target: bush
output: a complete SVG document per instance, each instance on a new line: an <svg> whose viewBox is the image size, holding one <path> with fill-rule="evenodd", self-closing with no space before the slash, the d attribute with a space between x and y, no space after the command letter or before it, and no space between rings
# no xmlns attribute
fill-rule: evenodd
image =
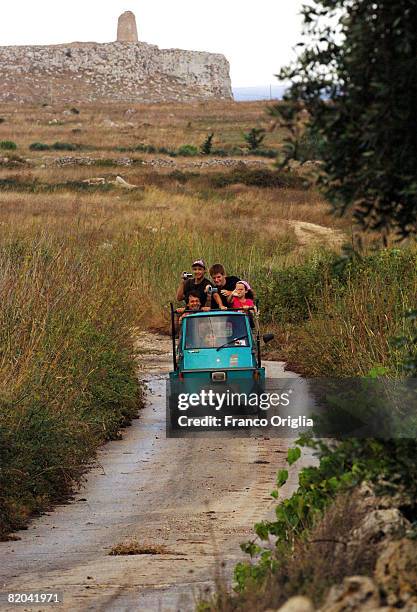
<svg viewBox="0 0 417 612"><path fill-rule="evenodd" d="M200 153L198 148L194 145L186 144L187 145L183 145L178 149L177 154L181 156L190 157L196 156Z"/></svg>
<svg viewBox="0 0 417 612"><path fill-rule="evenodd" d="M185 173L180 170L177 169L170 173L169 176L172 179L182 184L186 184L189 180L190 178L189 173Z"/></svg>
<svg viewBox="0 0 417 612"><path fill-rule="evenodd" d="M319 136L307 128L302 135L301 135L297 144L297 152L296 159L301 162L321 160L323 159L323 150L324 144L323 140L320 140Z"/></svg>
<svg viewBox="0 0 417 612"><path fill-rule="evenodd" d="M34 142L36 143L32 143L29 147L30 150L35 151L49 151L51 148L51 146L47 144L38 142Z"/></svg>
<svg viewBox="0 0 417 612"><path fill-rule="evenodd" d="M0 117L0 124L3 124L6 120L2 117Z"/></svg>
<svg viewBox="0 0 417 612"><path fill-rule="evenodd" d="M47 151L51 150L58 151L76 151L82 149L82 145L72 144L74 143L58 142L53 143L55 144L49 145L44 143L36 142L29 146L30 150L35 151Z"/></svg>
<svg viewBox="0 0 417 612"><path fill-rule="evenodd" d="M265 580L274 592L268 608L276 607L278 601L299 593L310 595L314 592L319 606L321 598L334 581L328 580L331 566L322 574L320 584L311 583L312 566L305 574L300 566L303 559L298 558L298 564L288 572L295 551L306 554L312 533L323 531L323 518L329 507L339 495L339 529L343 529L353 513L361 520L364 512L358 508L358 492L353 490L363 481L372 482L377 494L403 495L402 512L413 521L417 519L414 499L417 493L417 472L414 459L417 448L415 440L399 440L351 439L328 444L303 438L296 443L302 446L311 446L319 460L319 466L304 468L300 471L298 489L291 497L280 502L275 509L276 520L262 522L255 525L255 534L263 541L267 542L271 535L275 540L275 550L271 551L270 547L264 548L252 542L242 545L242 549L252 557L252 563L239 563L235 569L236 590L244 595L246 590L252 588L265 590ZM359 573L358 568L363 567L372 572L377 555L377 548L369 550L370 542L366 542L366 547L357 558L346 555L354 562L348 574ZM271 493L274 498L279 499L279 490L288 480L288 471L282 468L277 475L277 488ZM289 450L287 460L290 465L302 455L298 446ZM345 575L342 561L344 555L337 555L341 580ZM356 495L356 504L350 505L350 512L346 516L346 507L352 495ZM236 610L247 609L236 604L245 600L238 597L232 609ZM333 531L326 535L333 537L339 535ZM349 540L349 529L342 540ZM267 590L262 599L267 599L269 595ZM274 589L275 581L281 589ZM312 551L318 551L314 544ZM288 585L290 572L292 579ZM310 553L310 566L313 559Z"/></svg>
<svg viewBox="0 0 417 612"><path fill-rule="evenodd" d="M258 296L262 305L263 316L267 322L274 322L282 325L288 323L300 323L309 319L312 312L316 312L323 300L323 288L325 284L332 285L335 291L338 279L332 277L332 265L338 257L331 254L324 254L319 257L310 257L303 265L292 266L279 270L258 273Z"/></svg>
<svg viewBox="0 0 417 612"><path fill-rule="evenodd" d="M23 180L19 177L10 177L6 178L0 179L0 191L10 191L29 192L33 192L37 191L38 184L36 180L32 181L27 181Z"/></svg>
<svg viewBox="0 0 417 612"><path fill-rule="evenodd" d="M352 253L339 256L329 253L311 254L301 266L290 266L281 270L259 270L258 275L258 293L262 306L263 320L283 327L290 338L286 340L281 358L298 366L304 374L314 377L321 376L336 377L365 375L374 367L384 367L390 375L397 375L402 352L393 353L389 339L401 335L405 327L403 316L404 311L415 307L415 297L417 290L417 277L415 272L417 261L416 248L386 249L364 256Z"/></svg>
<svg viewBox="0 0 417 612"><path fill-rule="evenodd" d="M256 151L256 155L259 156L274 159L278 156L279 152L277 149L260 149Z"/></svg>
<svg viewBox="0 0 417 612"><path fill-rule="evenodd" d="M158 153L159 153L171 156L171 157L175 157L177 156L177 152L175 150L167 148L168 147L159 147L158 149Z"/></svg>
<svg viewBox="0 0 417 612"><path fill-rule="evenodd" d="M72 144L74 143L59 142L55 142L50 148L56 151L76 151L82 148L80 145Z"/></svg>
<svg viewBox="0 0 417 612"><path fill-rule="evenodd" d="M262 128L253 128L248 132L243 135L246 142L250 151L257 151L261 146L266 136L266 131Z"/></svg>
<svg viewBox="0 0 417 612"><path fill-rule="evenodd" d="M11 141L0 141L0 150L15 150L17 149L17 145L15 142Z"/></svg>
<svg viewBox="0 0 417 612"><path fill-rule="evenodd" d="M228 157L229 153L227 150L219 148L217 148L212 150L212 155L218 157Z"/></svg>
<svg viewBox="0 0 417 612"><path fill-rule="evenodd" d="M201 153L205 155L210 155L212 151L213 145L213 143L214 133L212 133L207 136L205 140L201 146Z"/></svg>

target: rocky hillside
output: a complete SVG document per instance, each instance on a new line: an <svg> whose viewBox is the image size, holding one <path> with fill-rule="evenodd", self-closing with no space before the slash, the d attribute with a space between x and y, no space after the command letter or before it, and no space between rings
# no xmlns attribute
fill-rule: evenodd
<svg viewBox="0 0 417 612"><path fill-rule="evenodd" d="M26 46L0 47L0 101L5 102L49 103L54 102L151 102L182 101L232 98L229 63L223 55L173 49L163 49L142 42L134 43L115 42L106 44L88 43L77 43L53 46Z"/></svg>

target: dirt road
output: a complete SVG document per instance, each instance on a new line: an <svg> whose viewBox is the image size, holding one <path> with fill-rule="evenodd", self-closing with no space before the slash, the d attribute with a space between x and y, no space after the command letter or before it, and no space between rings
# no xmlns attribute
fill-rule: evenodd
<svg viewBox="0 0 417 612"><path fill-rule="evenodd" d="M87 476L85 484L77 494L75 501L33 521L28 530L19 534L22 539L16 542L0 543L0 592L45 591L63 593L64 604L58 608L64 610L156 611L193 610L198 593L209 587L221 563L226 563L226 575L242 555L238 545L251 536L253 523L269 516L275 504L269 495L277 469L284 465L288 441L277 439L227 439L217 435L213 438L165 439L165 377L169 367L169 342L166 338L143 335L138 343L146 349L139 366L148 386L147 405L138 420L124 432L123 439L106 445L99 453L97 466ZM108 556L113 546L133 541L148 545L166 545L167 553L158 555ZM295 376L283 371L283 363L267 363L269 377ZM295 470L286 486L288 491L295 485ZM39 605L25 610L43 610Z"/></svg>

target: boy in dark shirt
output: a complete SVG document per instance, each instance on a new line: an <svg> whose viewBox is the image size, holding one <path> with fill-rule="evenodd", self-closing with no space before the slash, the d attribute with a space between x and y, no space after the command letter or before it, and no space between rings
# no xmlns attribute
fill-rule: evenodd
<svg viewBox="0 0 417 612"><path fill-rule="evenodd" d="M226 276L225 267L221 264L214 264L209 271L211 277L216 287L218 288L221 301L223 306L227 308L229 304L228 302L228 298L232 293L235 289L236 283L240 281L239 277L233 276Z"/></svg>
<svg viewBox="0 0 417 612"><path fill-rule="evenodd" d="M202 307L211 307L212 296L207 294L209 287L213 287L212 283L205 277L206 269L206 263L202 260L195 260L192 265L192 269L194 278L190 279L182 279L177 291L177 300L180 301L184 300L188 303L189 294L194 293L199 296ZM223 304L219 294L214 292L213 298L219 308L223 310L227 309L227 305Z"/></svg>

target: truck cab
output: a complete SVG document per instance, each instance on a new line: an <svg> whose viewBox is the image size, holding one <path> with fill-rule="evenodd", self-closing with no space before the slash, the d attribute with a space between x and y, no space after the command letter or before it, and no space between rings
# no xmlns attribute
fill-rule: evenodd
<svg viewBox="0 0 417 612"><path fill-rule="evenodd" d="M171 422L175 424L178 413L178 397L189 394L200 395L204 392L227 395L233 398L233 403L227 407L237 414L242 413L242 397L263 393L265 389L265 370L261 362L261 339L257 313L240 310L190 311L185 313L177 326L176 311L171 303L173 370L169 374L167 405ZM204 405L200 404L193 407L196 414L206 414ZM267 334L262 337L265 343L273 339L273 334ZM243 413L254 411L245 404Z"/></svg>
<svg viewBox="0 0 417 612"><path fill-rule="evenodd" d="M170 380L190 380L194 378L213 383L231 381L235 379L244 379L260 381L265 379L265 369L261 366L259 333L253 315L238 311L212 311L191 313L184 316L180 324L178 344L175 338L175 325L173 325L173 354L174 368L170 375Z"/></svg>

